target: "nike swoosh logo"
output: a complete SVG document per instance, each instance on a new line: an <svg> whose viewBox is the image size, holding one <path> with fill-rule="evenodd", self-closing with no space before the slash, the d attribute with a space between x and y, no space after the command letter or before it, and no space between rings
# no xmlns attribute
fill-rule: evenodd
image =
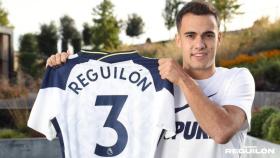
<svg viewBox="0 0 280 158"><path fill-rule="evenodd" d="M181 107L175 108L175 113L177 113L185 109L189 108L189 104L187 104ZM217 94L217 92L213 94L208 96L208 98L209 98Z"/></svg>
<svg viewBox="0 0 280 158"><path fill-rule="evenodd" d="M181 107L175 108L175 113L177 113L189 107L189 105L187 104Z"/></svg>
<svg viewBox="0 0 280 158"><path fill-rule="evenodd" d="M208 98L209 98L217 94L217 92L213 94L208 96Z"/></svg>

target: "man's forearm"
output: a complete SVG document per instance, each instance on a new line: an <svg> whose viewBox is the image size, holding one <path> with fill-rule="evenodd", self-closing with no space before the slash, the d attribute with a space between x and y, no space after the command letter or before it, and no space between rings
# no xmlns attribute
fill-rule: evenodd
<svg viewBox="0 0 280 158"><path fill-rule="evenodd" d="M194 115L202 129L216 141L214 142L220 143L224 143L228 141L231 137L238 129L235 129L239 127L234 127L233 119L232 119L230 115L226 109L218 105L209 99L203 92L194 80L186 74L181 78L179 82L179 86L183 92Z"/></svg>

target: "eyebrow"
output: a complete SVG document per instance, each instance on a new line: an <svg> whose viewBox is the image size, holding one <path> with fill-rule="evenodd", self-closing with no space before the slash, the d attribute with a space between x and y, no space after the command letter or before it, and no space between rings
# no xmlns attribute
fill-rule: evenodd
<svg viewBox="0 0 280 158"><path fill-rule="evenodd" d="M189 31L191 32L185 32L184 35L193 34L198 34L195 32Z"/></svg>
<svg viewBox="0 0 280 158"><path fill-rule="evenodd" d="M216 34L212 31L205 31L207 32L203 32L203 34Z"/></svg>
<svg viewBox="0 0 280 158"><path fill-rule="evenodd" d="M184 35L193 34L198 34L196 32L190 31L189 32L185 32ZM203 32L202 34L216 34L212 31L205 31L207 32Z"/></svg>

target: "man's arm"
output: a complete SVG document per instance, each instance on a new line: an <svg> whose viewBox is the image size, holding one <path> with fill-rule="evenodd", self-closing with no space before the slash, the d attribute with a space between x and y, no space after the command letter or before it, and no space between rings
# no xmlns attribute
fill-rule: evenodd
<svg viewBox="0 0 280 158"><path fill-rule="evenodd" d="M228 142L231 138L241 127L246 120L246 116L244 111L240 108L236 106L232 105L228 105L220 106L213 102L206 96L204 94L197 84L188 76L181 77L178 85L182 90L195 117L203 130L208 134L214 139L216 143L223 144Z"/></svg>
<svg viewBox="0 0 280 158"><path fill-rule="evenodd" d="M182 67L173 60L169 59L161 59L159 62L160 67L159 68L162 79L167 79L180 87L183 92L194 115L202 129L211 137L213 138L216 143L222 144L227 143L236 132L241 128L243 124L246 120L246 116L244 111L240 108L236 106L232 105L228 105L220 106L215 103L208 98L202 91L195 81L184 71Z"/></svg>

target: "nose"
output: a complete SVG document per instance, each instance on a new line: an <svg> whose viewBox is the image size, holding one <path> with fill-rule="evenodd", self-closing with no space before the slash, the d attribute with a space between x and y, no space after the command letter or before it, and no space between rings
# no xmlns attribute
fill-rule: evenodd
<svg viewBox="0 0 280 158"><path fill-rule="evenodd" d="M202 37L198 36L195 40L195 46L194 44L195 48L195 49L200 50L205 49L206 48L206 44Z"/></svg>

